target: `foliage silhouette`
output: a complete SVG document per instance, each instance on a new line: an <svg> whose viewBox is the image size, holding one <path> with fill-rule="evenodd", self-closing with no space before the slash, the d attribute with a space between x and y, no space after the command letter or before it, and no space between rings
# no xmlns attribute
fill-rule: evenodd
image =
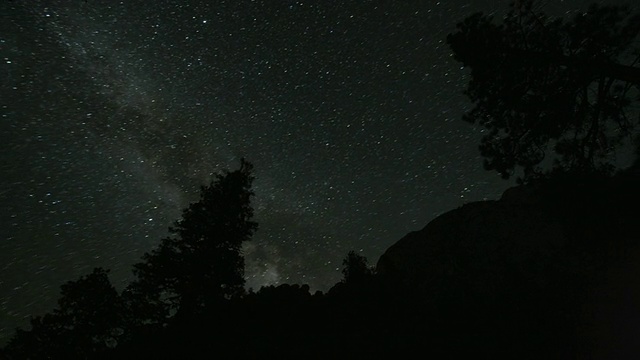
<svg viewBox="0 0 640 360"><path fill-rule="evenodd" d="M511 177L520 166L523 170L523 181L540 176L548 170L550 159L553 168L583 173L598 171L607 172L612 170L612 155L615 149L632 137L637 120L630 117L630 105L639 99L640 68L634 66L640 58L637 42L640 31L640 15L630 16L629 7L592 5L587 12L578 14L572 20L553 19L536 10L537 1L526 0L514 3L502 24L496 24L491 17L478 12L457 25L458 31L446 37L456 59L471 70L471 79L465 93L476 106L463 117L466 121L479 124L487 130L481 142L480 150L485 159L485 169L498 171L505 178Z"/></svg>
<svg viewBox="0 0 640 360"><path fill-rule="evenodd" d="M342 281L346 283L357 282L361 282L373 274L373 270L369 267L367 258L363 256L358 254L352 250L347 255L347 256L343 261L343 270L342 268L343 279Z"/></svg>
<svg viewBox="0 0 640 360"><path fill-rule="evenodd" d="M139 311L137 318L153 322L175 311L180 316L189 317L195 315L204 307L242 294L244 290L244 259L242 255L242 243L249 240L257 228L257 223L253 221L253 210L250 203L253 193L251 189L253 165L242 158L239 170L216 175L216 180L201 188L200 201L191 204L183 211L182 218L168 231L175 236L163 239L158 248L143 256L143 262L134 265L134 272L137 278L126 291L127 298L131 300L132 309Z"/></svg>
<svg viewBox="0 0 640 360"><path fill-rule="evenodd" d="M7 350L13 358L46 359L58 359L94 358L108 350L116 347L126 328L126 324L123 314L123 303L117 291L111 284L108 278L108 271L101 268L96 268L90 274L81 277L75 281L71 281L61 286L61 297L58 301L58 306L52 313L30 319L31 330L27 331L18 329L16 333L7 346Z"/></svg>

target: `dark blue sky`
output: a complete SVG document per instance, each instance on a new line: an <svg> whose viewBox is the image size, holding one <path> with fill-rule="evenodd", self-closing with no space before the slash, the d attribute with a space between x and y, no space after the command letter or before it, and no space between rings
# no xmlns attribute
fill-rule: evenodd
<svg viewBox="0 0 640 360"><path fill-rule="evenodd" d="M87 1L0 1L1 220L0 233L0 338L6 337L31 314L47 312L54 306L61 284L100 266L112 269L112 280L119 289L129 281L131 265L157 244L188 203L197 199L199 185L209 181L213 172L236 168L242 156L255 164L256 216L261 228L246 249L248 286L278 283L307 283L314 289L326 290L340 278L341 261L349 250L358 250L374 264L385 249L410 231L421 229L438 214L475 200L494 199L513 184L483 170L477 147L481 133L459 118L471 106L462 93L468 79L466 70L453 60L444 39L457 22L476 11L503 13L507 8L507 1ZM547 12L561 15L586 7L587 1L548 1Z"/></svg>

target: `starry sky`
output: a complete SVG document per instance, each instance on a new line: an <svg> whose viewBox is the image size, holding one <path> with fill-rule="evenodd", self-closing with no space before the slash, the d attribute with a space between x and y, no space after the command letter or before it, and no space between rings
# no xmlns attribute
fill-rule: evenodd
<svg viewBox="0 0 640 360"><path fill-rule="evenodd" d="M504 189L515 184L483 169L477 149L481 130L459 119L472 106L463 94L469 72L453 60L445 39L458 22L477 10L499 16L507 10L507 1L291 1L129 0L125 1L0 0L0 269L0 339L4 340L16 326L25 326L29 315L51 311L59 294L59 286L99 266L111 269L111 280L120 290L131 278L131 265L158 243L186 205L198 199L199 186L223 169L236 169L242 156L255 164L255 210L260 229L245 249L247 285L256 289L264 284L299 283L324 292L340 279L341 262L349 250L357 250L374 264L384 250L408 232L421 229L436 216L470 201L498 198ZM583 0L547 1L545 11L560 16L586 8Z"/></svg>

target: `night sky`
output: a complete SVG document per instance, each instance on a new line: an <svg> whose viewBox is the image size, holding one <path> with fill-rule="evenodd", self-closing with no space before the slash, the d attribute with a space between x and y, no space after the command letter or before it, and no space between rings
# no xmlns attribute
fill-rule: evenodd
<svg viewBox="0 0 640 360"><path fill-rule="evenodd" d="M85 1L0 0L0 222L0 340L4 341L16 326L26 326L29 315L51 311L63 282L73 280L99 266L111 269L111 281L121 290L131 278L131 265L159 242L187 204L198 199L199 185L208 183L216 171L238 168L241 156L255 164L255 210L260 229L245 250L247 285L256 289L265 284L308 283L312 290L326 290L340 279L341 262L349 250L359 251L374 264L385 249L410 231L419 230L436 216L472 200L495 199L514 182L501 180L497 174L483 170L477 147L482 133L460 117L471 105L462 93L469 79L467 70L454 61L445 40L457 22L476 11L504 13L508 1L197 1ZM585 8L588 1L549 1L545 11L559 15Z"/></svg>

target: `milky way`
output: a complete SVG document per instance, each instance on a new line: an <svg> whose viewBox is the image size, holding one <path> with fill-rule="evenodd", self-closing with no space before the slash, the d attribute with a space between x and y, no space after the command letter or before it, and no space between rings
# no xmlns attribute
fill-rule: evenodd
<svg viewBox="0 0 640 360"><path fill-rule="evenodd" d="M53 308L61 284L100 266L111 269L112 282L120 289L131 279L131 265L159 242L185 205L197 199L199 186L208 182L216 172L237 167L242 156L255 164L255 210L260 229L246 249L248 287L279 283L307 283L314 289L326 290L340 278L341 261L350 249L359 251L374 263L385 249L408 232L420 229L439 214L470 201L496 198L511 184L484 170L477 151L480 131L459 118L471 106L462 93L468 79L467 71L454 61L444 40L460 20L478 10L500 14L508 7L499 1L386 2L366 1L181 1L4 1L0 3L1 135L1 220L0 337L4 338L32 314L40 314ZM561 15L587 5L577 0L549 4L549 10Z"/></svg>

